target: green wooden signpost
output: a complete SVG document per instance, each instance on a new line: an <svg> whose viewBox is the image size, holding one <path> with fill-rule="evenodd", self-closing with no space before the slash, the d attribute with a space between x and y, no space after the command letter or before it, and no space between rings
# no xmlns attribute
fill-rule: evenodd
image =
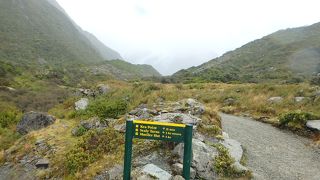
<svg viewBox="0 0 320 180"><path fill-rule="evenodd" d="M126 123L125 148L124 167L124 171L123 180L130 180L131 172L132 145L133 138L147 139L168 141L177 142L184 142L183 171L183 176L186 180L190 180L190 173L192 150L192 135L193 125L178 124L161 122L156 122L137 120L131 121L133 120L128 120Z"/></svg>

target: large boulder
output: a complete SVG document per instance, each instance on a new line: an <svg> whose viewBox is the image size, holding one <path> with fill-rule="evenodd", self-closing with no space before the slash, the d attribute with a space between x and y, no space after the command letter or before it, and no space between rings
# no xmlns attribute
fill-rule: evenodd
<svg viewBox="0 0 320 180"><path fill-rule="evenodd" d="M79 101L75 102L75 109L78 110L85 110L87 107L89 103L89 102L88 98L81 98Z"/></svg>
<svg viewBox="0 0 320 180"><path fill-rule="evenodd" d="M243 154L243 149L241 143L233 139L225 138L227 139L223 139L225 140L221 142L222 145L228 149L230 156L236 161L230 166L232 166L234 170L238 173L246 173L248 170L248 168L242 165L240 162L242 158Z"/></svg>
<svg viewBox="0 0 320 180"><path fill-rule="evenodd" d="M18 123L17 128L17 132L18 132L23 135L28 133L31 131L40 129L48 126L54 123L56 119L52 116L44 113L36 112L29 112L24 114L20 122Z"/></svg>
<svg viewBox="0 0 320 180"><path fill-rule="evenodd" d="M307 121L306 126L311 129L315 130L320 131L320 120L309 120L311 121Z"/></svg>
<svg viewBox="0 0 320 180"><path fill-rule="evenodd" d="M229 152L231 157L235 159L235 161L241 162L240 161L243 155L243 150L241 144L237 141L233 139L225 139L221 144L227 148Z"/></svg>
<svg viewBox="0 0 320 180"><path fill-rule="evenodd" d="M203 114L205 111L205 106L203 104L196 100L191 98L187 99L186 99L179 102L181 104L186 107L190 114L198 116Z"/></svg>
<svg viewBox="0 0 320 180"><path fill-rule="evenodd" d="M213 147L204 143L201 141L197 139L193 139L192 142L192 148L193 152L192 154L193 158L192 163L192 167L196 170L197 178L204 179L213 179L217 176L213 168L214 161L214 157L218 155L218 151ZM184 145L181 143L175 147L173 153L179 157L180 164L184 162L183 161Z"/></svg>
<svg viewBox="0 0 320 180"><path fill-rule="evenodd" d="M152 120L163 122L167 122L180 123L187 124L198 125L201 121L201 119L197 117L193 116L189 114L177 113L165 113L158 116L153 117Z"/></svg>
<svg viewBox="0 0 320 180"><path fill-rule="evenodd" d="M142 155L135 158L134 157L133 163L133 167L140 167L144 166L148 164L153 164L164 170L168 172L171 170L170 164L168 162L170 157L166 156L163 152L159 151L155 151L148 155Z"/></svg>

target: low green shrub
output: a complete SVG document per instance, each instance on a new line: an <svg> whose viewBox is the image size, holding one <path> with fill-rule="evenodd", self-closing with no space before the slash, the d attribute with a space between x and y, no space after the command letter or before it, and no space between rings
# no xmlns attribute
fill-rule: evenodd
<svg viewBox="0 0 320 180"><path fill-rule="evenodd" d="M22 136L14 130L6 128L0 128L0 151L3 150L5 150L11 147L15 142L17 140Z"/></svg>
<svg viewBox="0 0 320 180"><path fill-rule="evenodd" d="M76 128L78 129L75 129L75 133L72 135L77 136L81 136L85 134L88 130L81 125Z"/></svg>
<svg viewBox="0 0 320 180"><path fill-rule="evenodd" d="M221 128L215 125L207 125L200 123L198 127L197 126L198 131L205 135L212 137L214 137L218 135L222 134L222 132Z"/></svg>
<svg viewBox="0 0 320 180"><path fill-rule="evenodd" d="M2 105L0 105L0 110L1 108L0 115L0 128L6 128L10 126L10 125L14 125L18 122L21 117L21 112L14 107Z"/></svg>
<svg viewBox="0 0 320 180"><path fill-rule="evenodd" d="M300 129L304 129L307 121L310 120L314 120L320 118L312 114L307 112L302 112L298 111L296 112L292 112L286 113L280 116L279 121L281 126L285 126L295 130Z"/></svg>
<svg viewBox="0 0 320 180"><path fill-rule="evenodd" d="M230 156L228 149L221 144L215 144L214 147L218 149L219 155L215 157L214 164L214 168L219 175L221 176L230 177L234 176L235 172L236 171L232 168L232 164L236 161Z"/></svg>
<svg viewBox="0 0 320 180"><path fill-rule="evenodd" d="M91 117L97 116L101 119L110 118L119 118L119 116L125 114L127 111L128 105L126 101L121 99L115 99L117 100L109 99L101 99L103 98L96 100L91 103L86 110L78 111L76 112L75 116L79 116L88 118Z"/></svg>
<svg viewBox="0 0 320 180"><path fill-rule="evenodd" d="M66 166L69 173L73 174L83 169L98 159L104 154L108 153L119 154L124 143L124 139L122 134L112 128L109 128L102 131L96 130L92 130L85 134L72 150L69 151L66 156Z"/></svg>

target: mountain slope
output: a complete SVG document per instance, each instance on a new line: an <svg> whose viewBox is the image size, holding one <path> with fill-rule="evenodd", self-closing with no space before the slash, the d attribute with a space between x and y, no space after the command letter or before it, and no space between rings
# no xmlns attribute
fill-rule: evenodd
<svg viewBox="0 0 320 180"><path fill-rule="evenodd" d="M318 23L313 25L304 27L282 30L249 43L233 51L228 52L221 56L199 66L180 71L174 74L173 78L177 80L190 81L217 81L228 82L232 81L251 82L297 82L312 78L311 76L320 72L320 23Z"/></svg>
<svg viewBox="0 0 320 180"><path fill-rule="evenodd" d="M67 98L76 87L89 87L93 85L98 81L103 81L109 79L122 79L141 78L152 74L149 67L139 73L134 69L140 69L141 65L127 64L132 68L127 69L115 66L108 62L100 53L99 49L84 35L84 31L71 20L60 6L53 0L0 0L0 105L7 105L16 107L23 111L37 110L38 111L46 111ZM110 50L110 57L118 57L118 53L113 52L101 43L99 46L107 52ZM96 38L96 43L100 44ZM156 75L156 70L152 69ZM98 70L102 68L102 72Z"/></svg>
<svg viewBox="0 0 320 180"><path fill-rule="evenodd" d="M88 77L91 76L84 71L89 67L95 67L107 59L121 59L121 55L107 47L92 35L84 31L71 20L55 0L2 0L0 3L0 63L23 68L22 72L29 72L28 76L46 77L49 75L59 79L60 82L69 82L76 83L80 81L82 77ZM127 77L133 76L136 77L137 73L128 71L123 73L131 74ZM2 75L2 80L7 79L8 75L4 78ZM6 71L1 66L0 71ZM117 74L110 74L116 78ZM120 68L118 72L123 72ZM159 72L155 71L153 73L157 74ZM149 74L143 74L144 77Z"/></svg>
<svg viewBox="0 0 320 180"><path fill-rule="evenodd" d="M85 35L92 45L98 52L102 57L102 58L106 60L123 59L118 52L115 51L106 46L101 42L93 35L90 33L86 31L83 31L84 36Z"/></svg>

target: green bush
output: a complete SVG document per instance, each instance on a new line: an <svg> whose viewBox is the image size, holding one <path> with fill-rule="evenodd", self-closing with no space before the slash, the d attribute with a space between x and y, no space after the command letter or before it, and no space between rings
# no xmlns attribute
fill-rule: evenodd
<svg viewBox="0 0 320 180"><path fill-rule="evenodd" d="M73 149L68 152L66 156L66 165L69 173L73 174L83 169L100 158L103 154L110 153L119 154L121 151L121 147L123 147L124 141L123 135L116 131L112 128L109 128L102 131L95 130L89 131L82 138Z"/></svg>
<svg viewBox="0 0 320 180"><path fill-rule="evenodd" d="M221 128L215 125L207 125L200 123L198 127L198 131L205 135L212 137L214 137L218 135L222 134L222 132Z"/></svg>
<svg viewBox="0 0 320 180"><path fill-rule="evenodd" d="M318 117L312 114L307 112L302 112L299 111L295 112L291 112L284 114L280 116L279 121L281 126L286 126L292 129L301 129L305 128L306 122L309 120L313 120L318 118Z"/></svg>
<svg viewBox="0 0 320 180"><path fill-rule="evenodd" d="M234 176L235 172L236 171L232 168L232 164L236 161L230 156L228 149L226 148L221 144L217 144L213 146L218 149L219 155L215 157L214 166L214 168L219 175L229 177Z"/></svg>
<svg viewBox="0 0 320 180"><path fill-rule="evenodd" d="M128 106L126 101L124 100L114 100L101 99L94 101L88 106L87 110L81 112L80 110L79 114L81 115L85 115L89 117L96 116L97 116L101 119L110 118L119 118L119 116L125 114L127 111Z"/></svg>
<svg viewBox="0 0 320 180"><path fill-rule="evenodd" d="M76 130L75 131L74 137L75 136L81 136L85 134L88 130L81 125L79 126L78 126Z"/></svg>
<svg viewBox="0 0 320 180"><path fill-rule="evenodd" d="M0 128L6 128L10 126L11 125L15 125L19 120L21 116L21 112L15 108L13 107L0 105L0 110L1 108L0 115Z"/></svg>
<svg viewBox="0 0 320 180"><path fill-rule="evenodd" d="M15 141L19 139L21 136L21 135L13 130L6 128L0 128L0 151L3 150L5 150L9 148L13 145Z"/></svg>

